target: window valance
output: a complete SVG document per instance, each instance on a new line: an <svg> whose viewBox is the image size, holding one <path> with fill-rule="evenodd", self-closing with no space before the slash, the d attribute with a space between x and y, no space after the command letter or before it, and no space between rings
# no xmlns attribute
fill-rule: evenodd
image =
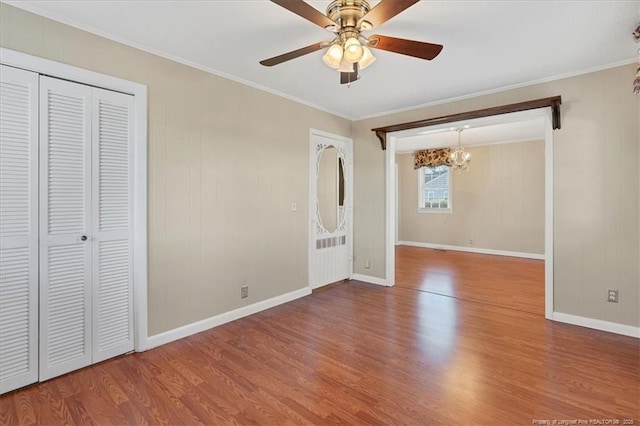
<svg viewBox="0 0 640 426"><path fill-rule="evenodd" d="M450 152L451 152L450 148L441 148L437 149L430 149L426 150L416 151L414 155L414 169L419 169L423 167L451 166Z"/></svg>

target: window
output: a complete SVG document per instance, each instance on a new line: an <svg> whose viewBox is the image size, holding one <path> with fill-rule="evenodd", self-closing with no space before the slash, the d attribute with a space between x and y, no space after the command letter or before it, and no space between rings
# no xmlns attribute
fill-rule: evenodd
<svg viewBox="0 0 640 426"><path fill-rule="evenodd" d="M418 198L419 211L428 212L451 212L451 201L450 197L451 191L451 170L449 166L439 166L437 167L424 167L419 170L419 200Z"/></svg>

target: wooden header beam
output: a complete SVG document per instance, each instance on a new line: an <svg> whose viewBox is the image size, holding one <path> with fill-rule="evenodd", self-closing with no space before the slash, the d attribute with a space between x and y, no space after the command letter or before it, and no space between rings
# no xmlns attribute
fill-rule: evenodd
<svg viewBox="0 0 640 426"><path fill-rule="evenodd" d="M491 116L542 108L551 107L552 111L552 125L554 130L561 128L561 119L560 114L561 96L550 97L501 106L466 112L398 124L372 129L381 142L382 150L386 150L386 139L387 133L436 125Z"/></svg>

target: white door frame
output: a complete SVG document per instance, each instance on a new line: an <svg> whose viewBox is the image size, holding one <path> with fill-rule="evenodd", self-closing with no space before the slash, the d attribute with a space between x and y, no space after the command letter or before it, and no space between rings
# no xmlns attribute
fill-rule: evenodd
<svg viewBox="0 0 640 426"><path fill-rule="evenodd" d="M134 99L133 181L133 275L134 297L134 347L136 351L143 351L148 349L148 335L147 324L148 320L147 303L147 86L137 83L30 55L20 52L0 47L0 63L10 66L88 85L133 95Z"/></svg>
<svg viewBox="0 0 640 426"><path fill-rule="evenodd" d="M545 318L553 320L553 232L553 139L552 116L550 107L532 110L449 123L389 133L387 135L387 144L385 154L386 196L386 217L385 226L386 241L385 245L386 285L391 286L395 285L395 253L396 231L396 182L395 163L396 145L397 139L416 135L426 128L437 130L469 124L474 127L491 124L500 124L540 117L544 117L545 121L545 239Z"/></svg>

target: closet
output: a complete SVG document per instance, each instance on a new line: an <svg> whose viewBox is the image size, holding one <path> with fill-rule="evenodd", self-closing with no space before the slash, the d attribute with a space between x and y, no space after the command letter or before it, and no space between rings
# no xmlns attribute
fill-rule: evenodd
<svg viewBox="0 0 640 426"><path fill-rule="evenodd" d="M133 350L134 346L133 320L132 175L133 96L45 76L3 65L0 71L0 393L54 377Z"/></svg>

